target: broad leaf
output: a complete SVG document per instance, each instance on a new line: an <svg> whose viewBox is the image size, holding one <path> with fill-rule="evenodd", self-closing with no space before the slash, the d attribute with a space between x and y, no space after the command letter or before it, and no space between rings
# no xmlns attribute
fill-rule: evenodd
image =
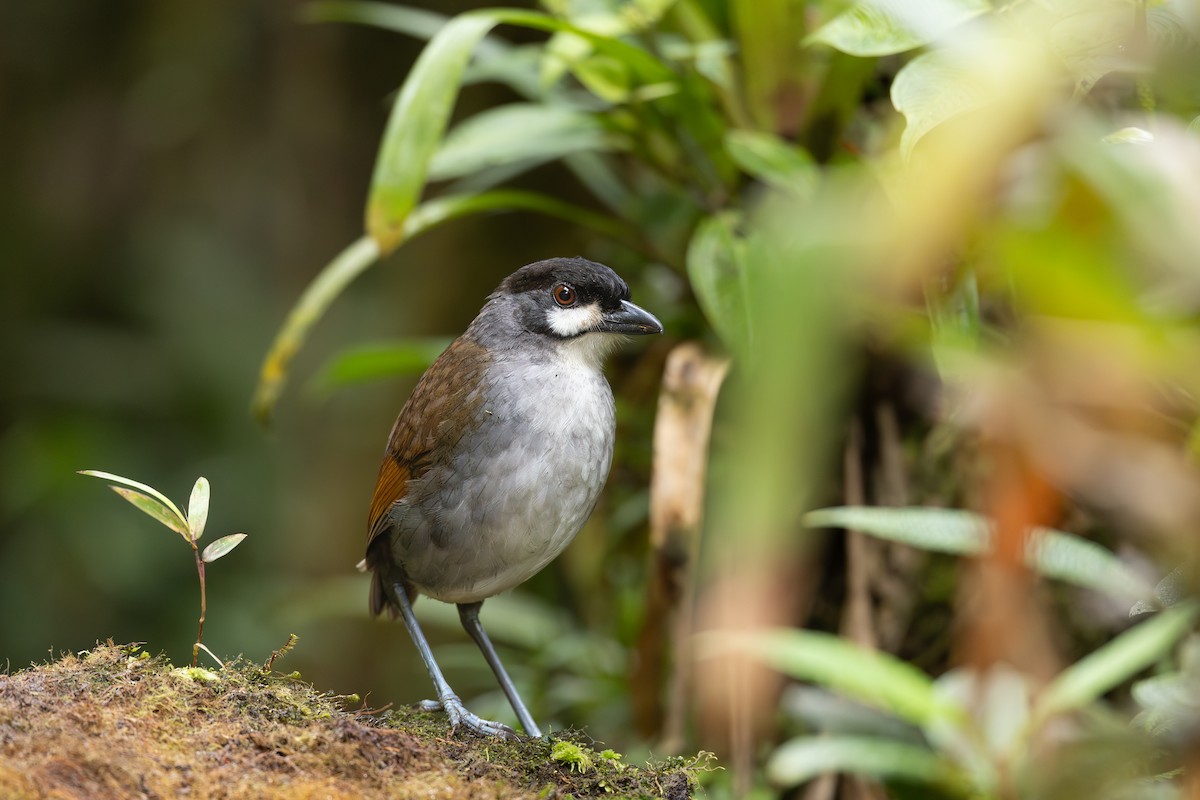
<svg viewBox="0 0 1200 800"><path fill-rule="evenodd" d="M757 179L788 192L807 198L814 192L819 176L819 172L811 156L805 151L784 141L775 135L761 131L733 129L725 134L725 148L736 165L744 172Z"/></svg>
<svg viewBox="0 0 1200 800"><path fill-rule="evenodd" d="M854 6L840 14L807 37L806 43L823 43L854 56L868 57L889 55L906 51L937 41L953 28L972 18L991 10L987 0L859 0Z"/></svg>
<svg viewBox="0 0 1200 800"><path fill-rule="evenodd" d="M863 648L831 634L804 630L780 629L745 635L712 634L706 638L709 654L731 649L743 650L754 654L779 671L791 677L812 682L921 726L949 718L958 718L962 713L960 708L943 700L935 691L933 681L921 671L907 663L887 654Z"/></svg>
<svg viewBox="0 0 1200 800"><path fill-rule="evenodd" d="M110 486L114 491L129 502L170 529L175 531L188 540L189 535L186 522L157 500L141 492L121 486Z"/></svg>
<svg viewBox="0 0 1200 800"><path fill-rule="evenodd" d="M896 779L912 783L962 790L966 789L965 779L926 746L873 737L825 735L795 738L781 745L771 756L766 767L768 779L773 783L782 786L795 786L825 774L842 772L884 781Z"/></svg>
<svg viewBox="0 0 1200 800"><path fill-rule="evenodd" d="M1188 602L1163 611L1147 621L1138 624L1064 670L1043 692L1035 703L1034 718L1043 723L1052 716L1078 709L1092 702L1165 656L1170 650L1192 627L1200 610L1195 602Z"/></svg>
<svg viewBox="0 0 1200 800"><path fill-rule="evenodd" d="M696 227L687 252L687 270L693 289L706 317L728 347L736 353L744 355L750 345L749 318L746 303L746 269L744 261L744 244L733 230L738 217L733 212L709 216Z"/></svg>
<svg viewBox="0 0 1200 800"><path fill-rule="evenodd" d="M138 490L155 498L175 515L186 531L186 525L184 516L177 506L167 497L149 485L108 472L96 470L81 470L78 474L90 476L122 484Z"/></svg>
<svg viewBox="0 0 1200 800"><path fill-rule="evenodd" d="M213 562L226 555L239 545L246 537L247 535L243 533L237 533L220 538L208 545L203 551L201 557L204 562L209 563Z"/></svg>
<svg viewBox="0 0 1200 800"><path fill-rule="evenodd" d="M210 492L209 482L203 477L199 477L194 485L190 498L187 520L192 541L198 541L202 536L207 520L209 508Z"/></svg>
<svg viewBox="0 0 1200 800"><path fill-rule="evenodd" d="M906 119L906 126L901 138L900 151L904 157L910 156L918 141L934 128L950 119L981 107L987 102L989 94L973 75L969 61L963 53L955 50L936 50L916 57L903 66L897 74L891 88L891 98L894 106Z"/></svg>
<svg viewBox="0 0 1200 800"><path fill-rule="evenodd" d="M438 180L468 175L495 166L518 162L533 166L555 160L572 153L610 149L612 141L594 114L561 105L514 103L485 111L468 119L449 132L431 163L429 177Z"/></svg>

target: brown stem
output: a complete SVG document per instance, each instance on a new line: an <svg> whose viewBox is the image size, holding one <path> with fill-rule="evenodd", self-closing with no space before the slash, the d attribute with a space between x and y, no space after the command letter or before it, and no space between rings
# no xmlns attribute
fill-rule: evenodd
<svg viewBox="0 0 1200 800"><path fill-rule="evenodd" d="M199 619L197 638L193 648L192 668L196 666L206 614L206 597L205 564L198 549L193 542L193 548L196 561L200 587L200 595L201 611Z"/></svg>

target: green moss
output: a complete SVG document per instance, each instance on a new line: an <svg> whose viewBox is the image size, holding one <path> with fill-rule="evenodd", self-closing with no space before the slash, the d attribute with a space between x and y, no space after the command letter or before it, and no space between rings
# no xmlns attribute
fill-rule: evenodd
<svg viewBox="0 0 1200 800"><path fill-rule="evenodd" d="M0 763L0 797L20 800L53 796L101 798L131 796L253 798L452 798L484 796L507 798L667 797L676 800L688 797L698 761L671 760L643 768L628 766L611 749L596 753L587 737L575 730L556 734L554 738L507 741L478 738L465 731L449 733L444 716L417 708L394 710L378 716L345 710L358 697L326 695L292 678L265 674L261 665L238 661L216 671L174 667L162 656L153 657L136 645L118 647L110 643L78 655L68 654L51 663L0 678L0 736L5 756Z"/></svg>

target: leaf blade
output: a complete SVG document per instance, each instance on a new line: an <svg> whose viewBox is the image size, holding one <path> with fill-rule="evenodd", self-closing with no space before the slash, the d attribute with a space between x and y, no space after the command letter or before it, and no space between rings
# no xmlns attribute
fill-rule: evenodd
<svg viewBox="0 0 1200 800"><path fill-rule="evenodd" d="M771 756L766 767L768 779L778 786L795 786L825 774L841 772L883 780L900 779L921 784L945 787L965 785L964 779L926 746L877 737L836 735L798 737L783 743Z"/></svg>
<svg viewBox="0 0 1200 800"><path fill-rule="evenodd" d="M1033 717L1037 722L1044 722L1053 716L1082 708L1161 658L1192 626L1200 612L1200 605L1190 602L1164 610L1151 619L1136 625L1067 668L1050 683L1035 702Z"/></svg>
<svg viewBox="0 0 1200 800"><path fill-rule="evenodd" d="M172 501L156 489L146 484L109 472L98 470L79 470L78 474L94 477L122 484L137 490L156 499L174 513L181 521L185 519L184 515Z"/></svg>
<svg viewBox="0 0 1200 800"><path fill-rule="evenodd" d="M248 535L244 533L236 533L219 538L208 545L203 551L200 558L207 563L211 563L221 558L226 555L238 546Z"/></svg>
<svg viewBox="0 0 1200 800"><path fill-rule="evenodd" d="M187 539L189 535L186 521L180 518L173 512L153 497L133 489L121 486L109 486L112 490L136 507L162 524Z"/></svg>
<svg viewBox="0 0 1200 800"><path fill-rule="evenodd" d="M188 527L192 541L197 541L201 538L207 521L210 497L210 488L208 480L201 475L194 484L190 497L187 518Z"/></svg>

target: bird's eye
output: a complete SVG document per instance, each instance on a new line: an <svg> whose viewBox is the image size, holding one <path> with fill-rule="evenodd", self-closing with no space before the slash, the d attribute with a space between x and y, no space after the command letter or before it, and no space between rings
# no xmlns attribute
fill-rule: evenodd
<svg viewBox="0 0 1200 800"><path fill-rule="evenodd" d="M552 294L555 301L559 306L566 307L572 306L577 299L575 290L570 286L566 284L558 284L553 290Z"/></svg>

